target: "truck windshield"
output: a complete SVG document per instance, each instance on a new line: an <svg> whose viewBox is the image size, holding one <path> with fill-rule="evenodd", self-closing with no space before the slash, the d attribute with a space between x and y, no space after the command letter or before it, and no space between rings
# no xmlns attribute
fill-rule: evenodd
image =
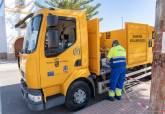
<svg viewBox="0 0 165 114"><path fill-rule="evenodd" d="M37 41L40 29L40 28L42 17L41 13L40 15L38 15L34 17L28 22L25 35L24 39L23 50L22 49L23 53L31 53L36 49Z"/></svg>

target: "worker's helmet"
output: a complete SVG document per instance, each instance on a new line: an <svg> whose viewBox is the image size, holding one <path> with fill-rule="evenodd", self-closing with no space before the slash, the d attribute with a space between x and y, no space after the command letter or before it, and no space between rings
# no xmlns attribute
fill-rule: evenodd
<svg viewBox="0 0 165 114"><path fill-rule="evenodd" d="M112 47L120 45L119 41L117 40L113 40L112 45Z"/></svg>

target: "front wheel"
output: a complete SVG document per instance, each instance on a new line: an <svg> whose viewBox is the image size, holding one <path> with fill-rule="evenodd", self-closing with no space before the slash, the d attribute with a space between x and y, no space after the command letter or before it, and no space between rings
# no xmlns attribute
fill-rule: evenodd
<svg viewBox="0 0 165 114"><path fill-rule="evenodd" d="M72 110L76 110L80 109L84 107L89 103L91 96L91 91L87 83L83 81L76 81L78 82L74 82L69 89L66 96L65 104L68 109Z"/></svg>

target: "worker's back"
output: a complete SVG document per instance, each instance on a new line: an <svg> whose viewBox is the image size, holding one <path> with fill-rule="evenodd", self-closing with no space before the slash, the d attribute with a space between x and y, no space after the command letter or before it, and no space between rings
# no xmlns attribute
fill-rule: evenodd
<svg viewBox="0 0 165 114"><path fill-rule="evenodd" d="M117 45L119 46L112 47L112 53L113 51L112 55L113 54L112 56L114 57L118 56L122 56L126 57L126 53L125 48L124 49L121 45Z"/></svg>
<svg viewBox="0 0 165 114"><path fill-rule="evenodd" d="M126 67L126 52L124 48L120 45L117 46L113 47L112 47L109 52L108 55L109 60L110 58L110 64L111 68L112 68Z"/></svg>

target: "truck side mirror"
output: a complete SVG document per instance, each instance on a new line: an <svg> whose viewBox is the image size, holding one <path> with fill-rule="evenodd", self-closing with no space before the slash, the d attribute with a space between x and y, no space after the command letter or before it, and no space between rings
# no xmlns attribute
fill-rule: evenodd
<svg viewBox="0 0 165 114"><path fill-rule="evenodd" d="M47 31L48 47L50 49L54 49L59 47L59 31L50 29Z"/></svg>
<svg viewBox="0 0 165 114"><path fill-rule="evenodd" d="M47 16L47 27L56 26L58 23L58 16L57 16L50 14Z"/></svg>

